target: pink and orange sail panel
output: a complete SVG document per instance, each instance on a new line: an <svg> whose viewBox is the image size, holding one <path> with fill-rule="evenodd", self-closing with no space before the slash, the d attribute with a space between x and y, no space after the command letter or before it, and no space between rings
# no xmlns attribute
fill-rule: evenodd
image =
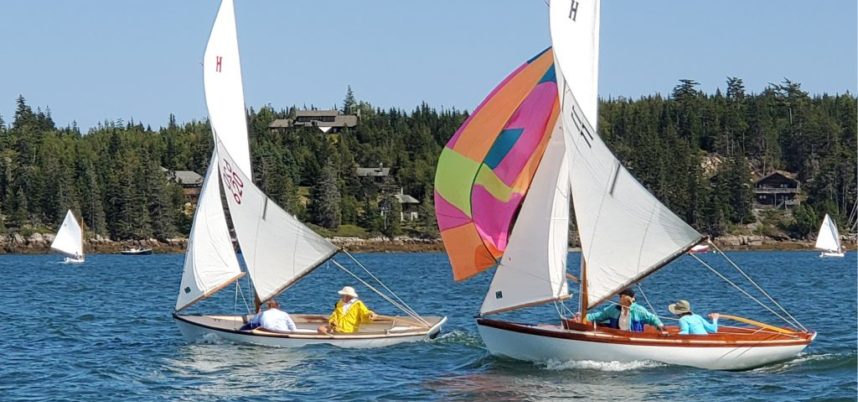
<svg viewBox="0 0 858 402"><path fill-rule="evenodd" d="M549 48L528 61L514 71L496 87L454 134L440 154L435 179L435 199L436 217L444 244L451 263L455 280L464 280L495 265L504 252L519 209L527 193L557 119L559 108L557 84L553 62L553 51Z"/></svg>

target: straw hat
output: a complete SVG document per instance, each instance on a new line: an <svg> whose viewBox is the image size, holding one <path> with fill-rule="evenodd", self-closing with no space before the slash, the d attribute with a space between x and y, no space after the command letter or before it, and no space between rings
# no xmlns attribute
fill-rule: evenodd
<svg viewBox="0 0 858 402"><path fill-rule="evenodd" d="M672 314L678 315L692 312L691 311L691 307L690 303L686 300L680 300L675 303L668 305L668 309Z"/></svg>
<svg viewBox="0 0 858 402"><path fill-rule="evenodd" d="M356 292L354 288L350 286L345 286L339 291L338 292L339 295L349 296L354 298L358 297Z"/></svg>

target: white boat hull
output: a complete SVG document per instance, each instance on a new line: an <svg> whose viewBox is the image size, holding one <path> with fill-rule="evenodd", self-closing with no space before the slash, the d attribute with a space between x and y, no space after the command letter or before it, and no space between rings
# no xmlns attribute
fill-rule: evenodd
<svg viewBox="0 0 858 402"><path fill-rule="evenodd" d="M682 336L671 336L676 341L672 346L666 341L653 341L648 345L644 339L627 343L608 342L598 333L569 330L556 325L541 325L529 326L514 324L536 330L528 333L512 329L500 328L478 322L478 330L489 352L493 355L534 362L561 361L630 362L639 361L652 361L675 365L689 366L714 370L743 370L791 359L801 352L809 343L758 346L716 345L712 344L708 345L692 346L682 340Z"/></svg>
<svg viewBox="0 0 858 402"><path fill-rule="evenodd" d="M820 253L820 258L835 257L843 257L845 256L845 252L838 252L824 251Z"/></svg>
<svg viewBox="0 0 858 402"><path fill-rule="evenodd" d="M85 258L81 258L65 257L64 260L64 264L81 264L85 262Z"/></svg>
<svg viewBox="0 0 858 402"><path fill-rule="evenodd" d="M317 319L305 321L302 317L318 318L323 316L312 316L292 315L300 332L290 333L277 333L261 330L244 331L239 330L246 317L238 316L187 316L175 314L173 316L186 341L195 342L207 339L216 338L231 342L273 347L301 347L309 345L327 344L345 348L373 348L384 347L402 343L433 339L440 331L441 327L446 321L446 317L423 317L431 324L430 328L398 325L396 321L386 321L382 324L375 323L363 326L359 333L344 335L323 335L314 332L321 322Z"/></svg>

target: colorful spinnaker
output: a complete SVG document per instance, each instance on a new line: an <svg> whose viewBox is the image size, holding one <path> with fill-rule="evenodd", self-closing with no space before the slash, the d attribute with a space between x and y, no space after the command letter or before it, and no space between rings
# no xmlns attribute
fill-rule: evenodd
<svg viewBox="0 0 858 402"><path fill-rule="evenodd" d="M453 270L455 280L463 280L495 265L505 249L519 209L531 183L557 119L559 105L553 53L550 47L518 68L496 87L452 137L440 154L435 181L435 204L437 221Z"/></svg>

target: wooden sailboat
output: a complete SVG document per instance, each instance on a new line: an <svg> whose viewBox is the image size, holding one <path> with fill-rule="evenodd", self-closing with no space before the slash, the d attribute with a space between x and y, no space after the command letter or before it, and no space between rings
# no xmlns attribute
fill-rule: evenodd
<svg viewBox="0 0 858 402"><path fill-rule="evenodd" d="M570 297L566 280L567 241L570 197L573 204L582 247L579 312L585 317L588 310L680 257L706 238L677 217L632 177L605 145L596 131L600 4L597 0L553 0L549 6L553 48L534 57L504 80L475 111L451 139L440 155L436 177L436 215L456 280L464 280L488 268L497 268L475 323L490 354L531 361L574 360L628 362L646 360L711 369L745 369L788 359L802 351L816 336L796 321L789 321L794 328L782 328L734 316L752 327L722 327L716 335L678 335L678 327L668 327L665 334L650 328L644 332L628 332L572 320L560 309L557 323L522 323L489 318L492 314L553 302L562 307L562 301Z"/></svg>
<svg viewBox="0 0 858 402"><path fill-rule="evenodd" d="M50 247L54 250L59 252L65 255L64 263L69 264L80 264L85 262L85 258L83 244L83 231L81 226L70 209L66 215L64 220L57 232L56 236Z"/></svg>
<svg viewBox="0 0 858 402"><path fill-rule="evenodd" d="M207 105L216 145L202 187L185 257L184 271L173 316L186 339L190 341L213 335L230 341L272 346L296 347L311 344L329 344L345 347L378 347L430 338L437 335L447 317L420 316L393 293L391 297L381 295L408 315L388 317L360 327L358 332L349 334L318 334L315 329L328 318L319 314L290 314L299 330L292 332L274 332L261 329L241 330L251 315L181 315L181 310L231 284L243 276L231 240L221 199L221 179L236 236L258 301L263 302L276 296L328 260L345 271L343 266L331 259L339 250L276 204L254 185L250 176L251 168L233 1L222 0L205 53L204 68L204 81Z"/></svg>
<svg viewBox="0 0 858 402"><path fill-rule="evenodd" d="M815 245L816 249L821 250L820 257L845 257L845 250L841 243L839 232L836 223L826 214L820 228Z"/></svg>

